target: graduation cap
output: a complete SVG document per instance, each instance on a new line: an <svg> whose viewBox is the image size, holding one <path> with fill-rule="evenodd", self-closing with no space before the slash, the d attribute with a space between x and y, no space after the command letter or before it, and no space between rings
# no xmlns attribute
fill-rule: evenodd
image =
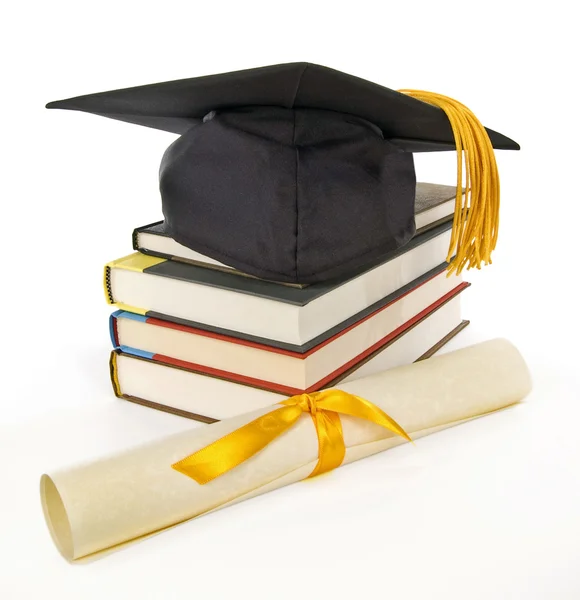
<svg viewBox="0 0 580 600"><path fill-rule="evenodd" d="M488 263L497 238L499 183L493 148L519 150L519 144L499 133L483 127L468 108L445 96L413 90L396 91L332 69L308 63L292 63L98 93L50 103L46 107L76 110L180 134L165 152L159 169L162 206L168 232L179 243L254 276L284 282L310 283L355 273L361 268L381 261L389 252L404 245L414 234L415 175L412 152L458 150L457 203L449 255L452 271ZM468 198L462 200L463 167Z"/></svg>

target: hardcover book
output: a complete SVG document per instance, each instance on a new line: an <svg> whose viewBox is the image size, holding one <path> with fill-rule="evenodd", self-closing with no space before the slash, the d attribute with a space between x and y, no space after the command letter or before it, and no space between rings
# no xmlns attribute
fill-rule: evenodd
<svg viewBox="0 0 580 600"><path fill-rule="evenodd" d="M262 382L250 379L234 381L217 372L211 374L174 362L164 362L151 353L130 354L118 348L110 355L111 378L115 394L120 398L204 422L209 423L276 403L293 394L265 388ZM460 299L457 295L421 318L380 347L334 379L325 383L325 387L331 387L337 384L429 357L469 323L461 320Z"/></svg>
<svg viewBox="0 0 580 600"><path fill-rule="evenodd" d="M143 253L229 272L248 277L250 276L225 264L186 247L172 239L163 220L134 230L132 238L133 246L135 250ZM455 206L456 187L429 183L417 183L415 199L415 223L418 235L453 217ZM283 284L298 287L305 287L306 284Z"/></svg>
<svg viewBox="0 0 580 600"><path fill-rule="evenodd" d="M469 285L453 277L446 277L445 269L441 269L425 281L421 280L409 290L399 290L354 323L336 326L329 338L325 336L315 345L300 352L286 350L214 333L124 311L116 311L111 317L111 334L113 345L128 354L145 355L157 361L176 365L242 382L250 382L272 390L290 395L313 391L324 387L326 383L335 379L431 312L464 290Z"/></svg>
<svg viewBox="0 0 580 600"><path fill-rule="evenodd" d="M240 277L233 274L137 253L110 263L105 268L105 291L108 302L128 311L215 332L292 350L300 351L300 347L439 266L446 260L450 237L450 223L444 223L414 238L403 248L391 253L385 261L369 268L351 278L321 282L302 288L291 287L257 279Z"/></svg>

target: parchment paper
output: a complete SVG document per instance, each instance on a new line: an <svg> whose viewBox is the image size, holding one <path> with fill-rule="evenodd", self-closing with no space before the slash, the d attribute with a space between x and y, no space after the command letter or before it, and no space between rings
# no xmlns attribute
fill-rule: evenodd
<svg viewBox="0 0 580 600"><path fill-rule="evenodd" d="M171 468L172 464L270 410L265 408L195 430L178 433L163 439L92 463L63 470L41 477L41 496L45 517L55 544L66 559L74 561L148 535L215 509L305 479L315 467L318 454L317 437L310 415L303 415L295 426L278 438L261 452L228 473L203 486ZM505 340L493 340L447 354L340 385L339 388L365 398L379 406L393 418L415 439L424 435L509 406L523 399L532 387L524 360L515 347ZM404 443L403 439L374 424L350 417L341 416L347 450L344 464Z"/></svg>

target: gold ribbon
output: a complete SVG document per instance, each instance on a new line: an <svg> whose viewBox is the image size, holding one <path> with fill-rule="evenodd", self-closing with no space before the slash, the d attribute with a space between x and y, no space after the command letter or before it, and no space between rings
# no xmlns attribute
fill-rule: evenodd
<svg viewBox="0 0 580 600"><path fill-rule="evenodd" d="M313 477L333 469L341 465L346 451L339 413L364 419L377 424L410 441L410 437L396 422L377 406L364 399L340 390L327 390L292 397L280 403L282 406L252 421L172 465L174 469L203 485L226 473L250 458L295 424L303 413L310 413L317 433L319 450L317 466L308 477Z"/></svg>

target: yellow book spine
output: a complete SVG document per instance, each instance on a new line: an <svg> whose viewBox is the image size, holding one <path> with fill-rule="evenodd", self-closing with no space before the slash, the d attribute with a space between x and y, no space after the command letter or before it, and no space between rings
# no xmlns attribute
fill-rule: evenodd
<svg viewBox="0 0 580 600"><path fill-rule="evenodd" d="M104 268L104 275L103 284L106 300L108 304L115 304L112 291L111 280L111 268L108 263Z"/></svg>
<svg viewBox="0 0 580 600"><path fill-rule="evenodd" d="M148 268L167 261L169 259L143 254L138 252L110 262L105 265L104 270L103 284L106 300L108 304L114 304L123 310L145 315L148 310L127 305L116 301L114 297L111 280L112 269L123 269L132 271L141 272Z"/></svg>

